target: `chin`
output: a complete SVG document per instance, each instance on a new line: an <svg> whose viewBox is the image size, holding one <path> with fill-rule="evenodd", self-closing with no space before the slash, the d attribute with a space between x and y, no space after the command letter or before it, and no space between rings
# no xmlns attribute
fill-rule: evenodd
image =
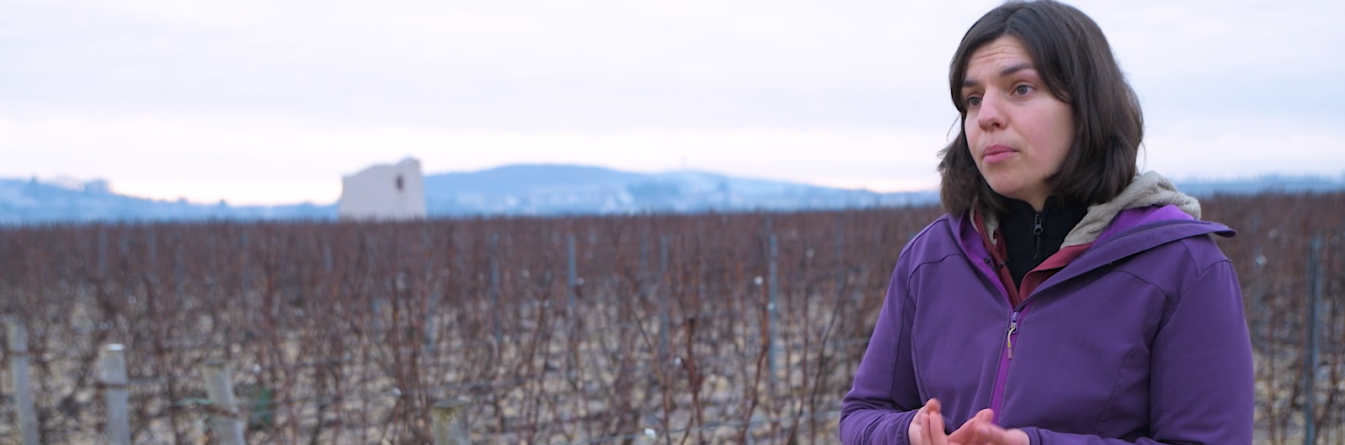
<svg viewBox="0 0 1345 445"><path fill-rule="evenodd" d="M1005 184L1001 182L990 180L986 180L992 190L999 195L1012 198L1021 188L1016 184Z"/></svg>

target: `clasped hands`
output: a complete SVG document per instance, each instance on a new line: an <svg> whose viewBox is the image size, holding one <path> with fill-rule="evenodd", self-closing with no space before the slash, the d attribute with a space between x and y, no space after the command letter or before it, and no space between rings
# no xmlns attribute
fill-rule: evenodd
<svg viewBox="0 0 1345 445"><path fill-rule="evenodd" d="M986 409L982 410L951 434L946 434L940 402L936 399L931 399L917 412L908 429L909 442L913 445L1030 445L1030 440L1026 433L1019 429L1004 429L994 423L994 414L992 410Z"/></svg>

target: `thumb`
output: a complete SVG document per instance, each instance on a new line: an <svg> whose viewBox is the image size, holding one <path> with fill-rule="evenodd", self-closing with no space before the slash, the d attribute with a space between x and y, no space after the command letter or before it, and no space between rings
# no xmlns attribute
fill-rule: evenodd
<svg viewBox="0 0 1345 445"><path fill-rule="evenodd" d="M983 409L978 412L974 418L985 423L994 425L994 414L993 410L989 409Z"/></svg>
<svg viewBox="0 0 1345 445"><path fill-rule="evenodd" d="M982 443L986 441L979 434L979 429L984 425L993 425L993 411L989 409L983 409L965 423L949 437L950 442L965 443Z"/></svg>
<svg viewBox="0 0 1345 445"><path fill-rule="evenodd" d="M980 425L978 431L979 438L989 444L1000 445L1028 445L1029 441L1025 433L1019 429L1008 430L992 425Z"/></svg>

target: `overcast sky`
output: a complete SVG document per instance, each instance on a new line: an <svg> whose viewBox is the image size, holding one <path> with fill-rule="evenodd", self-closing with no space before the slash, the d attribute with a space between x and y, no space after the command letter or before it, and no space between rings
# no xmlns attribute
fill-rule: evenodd
<svg viewBox="0 0 1345 445"><path fill-rule="evenodd" d="M332 203L340 194L340 177L368 166L417 156L427 173L476 170L514 163L583 164L646 172L691 168L735 175L885 191L933 188L938 151L954 134L956 115L947 90L948 61L966 28L999 1L735 1L501 0L479 1L0 1L0 178L106 178L118 192L148 197L237 204ZM1178 178L1310 173L1341 177L1345 163L1345 1L1135 0L1072 2L1101 24L1143 104L1147 127L1143 168Z"/></svg>

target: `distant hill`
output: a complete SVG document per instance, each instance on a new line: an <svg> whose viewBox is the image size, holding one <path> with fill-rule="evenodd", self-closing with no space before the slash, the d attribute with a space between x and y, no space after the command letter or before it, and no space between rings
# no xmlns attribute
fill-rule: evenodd
<svg viewBox="0 0 1345 445"><path fill-rule="evenodd" d="M682 171L648 174L632 173L597 167L560 165L512 165L475 172L434 174L425 177L427 209L431 215L509 214L532 215L587 213L630 213L646 211L693 212L713 210L782 210L913 205L937 202L937 193L930 191L899 193L879 193L863 190L838 189L785 182L741 178L706 172Z"/></svg>
<svg viewBox="0 0 1345 445"><path fill-rule="evenodd" d="M217 219L240 219L245 220L268 219L332 219L336 213L334 205L305 204L276 206L230 206L223 202L213 205L196 204L181 200L174 201L146 199L111 193L105 181L93 181L82 184L63 184L42 182L37 180L0 179L0 224L30 224L103 221L193 221Z"/></svg>
<svg viewBox="0 0 1345 445"><path fill-rule="evenodd" d="M425 177L427 208L430 217L494 215L623 214L645 212L678 212L830 209L880 206L935 205L939 200L936 191L889 193L822 187L788 182L743 178L699 171L679 171L649 174L628 172L589 166L528 164L507 166L478 171L432 174ZM107 182L46 182L33 179L0 179L0 224L31 224L106 221L286 220L297 219L327 220L336 219L336 205L303 204L275 206L231 206L224 202L208 204L138 198L110 192ZM1345 178L1269 176L1239 181L1180 181L1177 188L1191 195L1205 196L1217 193L1246 194L1268 191L1289 192L1321 192L1345 190Z"/></svg>
<svg viewBox="0 0 1345 445"><path fill-rule="evenodd" d="M1215 194L1252 194L1264 192L1285 192L1289 193L1312 192L1328 192L1345 190L1345 176L1336 179L1319 176L1296 176L1268 175L1252 179L1227 181L1192 179L1176 183L1179 190L1193 196L1207 196Z"/></svg>

